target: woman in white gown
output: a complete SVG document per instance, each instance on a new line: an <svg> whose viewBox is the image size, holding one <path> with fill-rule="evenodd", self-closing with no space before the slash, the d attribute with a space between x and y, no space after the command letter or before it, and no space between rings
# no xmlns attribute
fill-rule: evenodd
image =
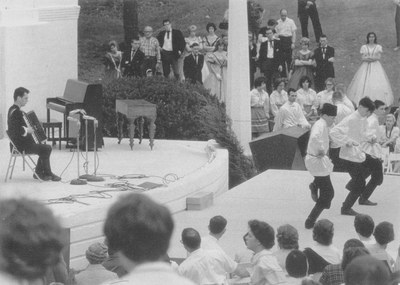
<svg viewBox="0 0 400 285"><path fill-rule="evenodd" d="M373 101L378 100L384 101L386 106L392 105L394 100L390 83L386 74L379 60L380 60L382 52L382 46L377 44L377 38L375 32L369 32L367 35L367 44L362 46L360 52L362 56L363 63L356 73L349 86L347 91L347 95L356 105L363 98L369 96Z"/></svg>

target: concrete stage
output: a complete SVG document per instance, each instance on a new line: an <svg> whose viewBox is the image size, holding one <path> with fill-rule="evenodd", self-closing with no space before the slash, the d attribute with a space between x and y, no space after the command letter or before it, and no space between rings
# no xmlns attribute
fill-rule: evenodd
<svg viewBox="0 0 400 285"><path fill-rule="evenodd" d="M309 246L313 243L312 236L312 230L306 230L304 226L305 220L314 205L308 187L313 178L307 171L269 170L261 174L218 197L214 201L214 205L199 212L181 212L174 215L176 226L170 249L170 256L177 257L186 257L186 253L180 241L180 234L185 227L192 227L198 230L202 236L208 234L207 226L210 218L216 215L223 215L228 221L226 234L221 238L219 243L226 252L233 258L235 253L245 249L242 237L248 230L247 222L252 219L257 219L267 222L276 230L279 226L287 223L292 225L299 231L299 241L300 249ZM400 209L399 205L400 199L400 176L385 176L383 183L372 196L370 200L378 202L378 206L374 207L355 205L353 209L358 212L368 214L372 216L376 224L383 221L388 221L394 224L395 232L395 240L389 244L388 249L391 255L395 258L400 244ZM334 223L335 231L333 244L341 251L346 240L357 237L353 225L354 217L340 215L340 207L348 192L344 187L349 179L349 175L345 173L332 173L331 178L335 191L335 196L330 209L323 212L320 217L328 219ZM273 250L277 249L276 244Z"/></svg>
<svg viewBox="0 0 400 285"><path fill-rule="evenodd" d="M130 149L129 140L124 138L119 146L116 138L105 138L105 147L98 152L99 164L97 173L106 177L106 181L77 186L70 185L69 181L77 177L77 156L68 149L58 150L58 145L53 148L53 152L51 157L52 171L59 175L67 168L62 176L62 182L40 182L32 178L32 173L28 167L24 173L22 169L22 158L17 158L13 178L5 184L4 180L10 155L7 138L0 140L0 158L2 162L0 166L1 179L0 186L0 198L25 196L45 202L63 202L56 199L71 196L78 202L70 203L50 203L49 205L60 219L63 226L70 230L70 253L71 267L78 269L84 268L87 262L84 256L87 246L96 241L103 241L102 232L103 223L109 206L115 201L117 197L130 191L142 191L138 188L124 191L109 187L114 183L130 183L132 187L148 181L162 186L144 192L157 201L166 205L175 213L186 209L186 198L197 192L203 191L212 192L217 197L228 190L228 152L224 149L220 149L213 142L179 141L155 140L153 150L150 149L149 140L145 138L139 146L137 138L133 150ZM89 173L94 173L93 152L89 152ZM84 160L80 155L80 173L84 175L83 170ZM140 174L146 177L138 179L129 178ZM206 151L207 145L217 147L210 150ZM123 176L127 178L118 180L116 176ZM38 156L32 156L36 161Z"/></svg>

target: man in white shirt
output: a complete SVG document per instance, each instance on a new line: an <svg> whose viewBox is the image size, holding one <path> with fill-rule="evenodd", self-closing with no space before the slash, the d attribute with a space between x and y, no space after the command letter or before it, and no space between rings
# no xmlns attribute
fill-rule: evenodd
<svg viewBox="0 0 400 285"><path fill-rule="evenodd" d="M210 219L209 225L208 227L209 231L209 235L201 238L201 248L205 250L218 250L223 251L223 250L218 243L219 240L226 231L227 220L223 217L219 215Z"/></svg>
<svg viewBox="0 0 400 285"><path fill-rule="evenodd" d="M335 125L339 124L343 119L349 115L354 112L345 105L343 103L342 99L342 95L340 92L336 91L332 94L332 103L337 106L337 116L335 117L334 124ZM346 170L344 166L344 161L339 158L340 146L332 141L331 141L329 153L329 155L334 165L334 171L337 172L345 172Z"/></svg>
<svg viewBox="0 0 400 285"><path fill-rule="evenodd" d="M350 215L354 216L358 213L351 208L365 189L364 164L366 157L361 147L361 143L364 141L368 141L367 134L367 119L368 112L373 112L375 108L373 101L369 97L365 97L360 100L358 109L344 119L330 131L330 135L333 142L337 144L341 147L339 157L345 161L347 170L351 178L348 184L352 187L345 187L350 191L342 205L341 212L342 215Z"/></svg>
<svg viewBox="0 0 400 285"><path fill-rule="evenodd" d="M284 128L295 127L307 128L311 128L311 126L307 120L304 115L301 106L296 102L297 94L295 89L291 88L288 91L289 94L287 103L286 101L279 110L275 119L275 123L273 131L277 131Z"/></svg>
<svg viewBox="0 0 400 285"><path fill-rule="evenodd" d="M283 76L287 76L291 65L292 57L292 51L295 47L296 37L296 32L297 28L293 20L287 17L287 10L283 8L280 12L281 19L277 20L278 25L276 27L276 31L281 41L282 45L282 49L284 61L287 64L283 71Z"/></svg>
<svg viewBox="0 0 400 285"><path fill-rule="evenodd" d="M109 248L118 253L119 259L121 264L129 273L123 276L120 280L116 281L102 283L103 285L120 284L132 285L136 284L145 285L195 285L191 281L178 275L167 262L161 260L165 256L168 249L174 225L171 214L167 207L157 203L152 200L146 195L138 193L129 193L131 194L121 196L116 203L112 205L108 212L104 227L104 233L106 237Z"/></svg>
<svg viewBox="0 0 400 285"><path fill-rule="evenodd" d="M182 241L184 248L190 253L186 260L181 263L178 269L178 273L182 276L184 276L199 285L214 284L228 284L226 280L227 273L234 273L241 277L248 277L249 275L248 271L244 268L240 266L222 251L216 250L205 250L201 248L201 239L198 231L192 228L187 228L182 231Z"/></svg>
<svg viewBox="0 0 400 285"><path fill-rule="evenodd" d="M321 109L321 117L312 127L308 144L307 153L305 160L306 169L314 176L314 180L313 184L317 187L312 188L311 194L312 198L316 203L305 223L305 227L308 229L312 229L317 219L324 209L329 209L331 205L331 202L334 196L334 189L330 179L330 175L333 170L333 165L328 156L329 146L329 127L332 125L337 114L337 107L326 102Z"/></svg>

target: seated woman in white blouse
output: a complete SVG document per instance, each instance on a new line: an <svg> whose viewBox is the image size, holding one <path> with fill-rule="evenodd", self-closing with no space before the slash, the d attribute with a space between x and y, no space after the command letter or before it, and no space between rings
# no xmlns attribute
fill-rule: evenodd
<svg viewBox="0 0 400 285"><path fill-rule="evenodd" d="M328 103L332 104L332 97L334 90L335 85L334 80L333 78L327 78L325 81L325 83L326 89L322 91L317 94L317 98L319 105L319 109L321 109L323 105L323 104Z"/></svg>
<svg viewBox="0 0 400 285"><path fill-rule="evenodd" d="M286 85L286 79L284 78L279 78L274 82L274 86L275 90L271 93L270 98L270 113L272 117L276 116L281 106L287 101L288 101L288 95L286 91L284 89Z"/></svg>
<svg viewBox="0 0 400 285"><path fill-rule="evenodd" d="M394 147L396 143L396 139L400 136L400 131L399 127L395 125L395 117L393 114L389 114L387 115L386 116L385 125L383 125L379 126L382 135L380 139L380 143L382 147L387 148L385 147L389 147L389 152L394 152Z"/></svg>
<svg viewBox="0 0 400 285"><path fill-rule="evenodd" d="M318 103L317 96L316 92L312 89L310 87L311 79L307 76L302 76L299 82L300 89L297 90L297 98L296 102L300 105L306 118L309 118L317 115L317 110L319 105Z"/></svg>

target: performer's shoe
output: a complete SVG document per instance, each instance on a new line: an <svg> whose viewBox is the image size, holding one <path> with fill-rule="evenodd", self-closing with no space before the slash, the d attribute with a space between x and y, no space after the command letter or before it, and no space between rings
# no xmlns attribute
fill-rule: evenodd
<svg viewBox="0 0 400 285"><path fill-rule="evenodd" d="M315 222L309 218L307 218L305 222L305 228L308 229L312 229L314 226Z"/></svg>
<svg viewBox="0 0 400 285"><path fill-rule="evenodd" d="M38 175L40 179L44 181L49 181L53 178L51 176L45 175L33 174L33 178L36 179L37 179L39 178L37 177Z"/></svg>
<svg viewBox="0 0 400 285"><path fill-rule="evenodd" d="M312 181L309 185L309 189L311 190L311 197L314 202L317 202L318 198L318 189L315 183L313 182Z"/></svg>
<svg viewBox="0 0 400 285"><path fill-rule="evenodd" d="M351 208L349 208L347 209L342 207L341 210L341 215L356 216L358 213Z"/></svg>
<svg viewBox="0 0 400 285"><path fill-rule="evenodd" d="M379 203L373 202L371 202L371 201L367 199L362 199L361 196L358 200L359 205L374 206L375 206Z"/></svg>
<svg viewBox="0 0 400 285"><path fill-rule="evenodd" d="M51 180L56 182L61 181L61 177L58 176L53 173L51 173Z"/></svg>

